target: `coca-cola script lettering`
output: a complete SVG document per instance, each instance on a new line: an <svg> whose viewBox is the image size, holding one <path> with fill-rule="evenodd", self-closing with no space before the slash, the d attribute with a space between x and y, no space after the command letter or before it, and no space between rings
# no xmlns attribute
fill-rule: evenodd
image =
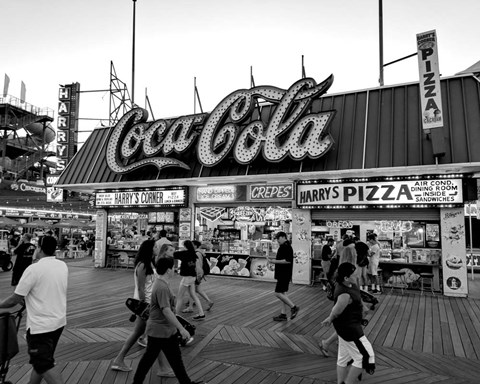
<svg viewBox="0 0 480 384"><path fill-rule="evenodd" d="M209 114L202 114L180 117L168 125L166 119L147 122L148 112L140 107L125 113L114 128L109 139L106 157L107 163L111 170L117 173L126 173L143 166L153 164L160 170L167 167L189 168L185 163L168 155L172 153L181 154L190 149L197 141L197 156L202 165L212 167L219 164L231 151L239 164L249 164L262 152L264 159L273 162L279 162L288 156L296 161L306 157L317 158L325 154L333 144L333 139L327 132L328 125L336 111L309 113L311 103L327 91L333 82L333 74L324 81L317 85L312 78L300 79L287 90L269 86L254 87L248 90L238 90L228 96ZM259 119L251 122L255 105L260 99L272 103L275 107L269 121L265 123Z"/></svg>

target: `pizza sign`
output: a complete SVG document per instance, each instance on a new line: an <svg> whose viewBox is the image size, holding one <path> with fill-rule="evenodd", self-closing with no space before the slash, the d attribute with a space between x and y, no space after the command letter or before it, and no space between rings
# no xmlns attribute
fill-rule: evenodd
<svg viewBox="0 0 480 384"><path fill-rule="evenodd" d="M199 162L205 167L213 167L232 154L238 164L249 164L261 153L265 160L272 162L279 162L288 157L294 160L301 160L307 157L315 159L326 154L333 144L333 140L327 129L335 111L312 113L310 109L312 102L326 92L333 82L333 74L320 84L309 78L300 79L287 90L269 86L260 86L245 90L238 90L225 97L210 114L199 114L180 117L170 123L162 119L147 123L148 113L145 109L137 108L126 113L113 129L108 142L106 158L109 168L116 173L123 174L148 165L155 165L159 170L169 167L176 167L190 169L188 165L172 155L183 154L195 147ZM254 113L257 105L265 101L273 105L271 116L266 122Z"/></svg>
<svg viewBox="0 0 480 384"><path fill-rule="evenodd" d="M463 202L462 187L462 181L459 179L431 179L429 180L415 180L356 183L349 183L337 184L333 183L323 184L299 184L297 188L297 203L299 206L322 205L381 205L404 204L410 205L417 204L437 205L440 204L459 204Z"/></svg>

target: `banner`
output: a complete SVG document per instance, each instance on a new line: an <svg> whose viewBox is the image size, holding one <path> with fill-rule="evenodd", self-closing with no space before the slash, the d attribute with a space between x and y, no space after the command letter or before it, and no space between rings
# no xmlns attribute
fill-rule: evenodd
<svg viewBox="0 0 480 384"><path fill-rule="evenodd" d="M4 82L4 86L3 95L5 98L8 93L9 86L10 80L10 79L6 73L5 75Z"/></svg>
<svg viewBox="0 0 480 384"><path fill-rule="evenodd" d="M424 33L417 34L417 47L419 71L420 95L422 118L422 125L424 130L443 126L443 117L439 67L438 58L438 48L437 44L436 31L432 30Z"/></svg>
<svg viewBox="0 0 480 384"><path fill-rule="evenodd" d="M466 245L464 215L464 207L457 208L447 208L441 209L441 224L442 246L443 287L445 296L458 296L465 297L468 293L466 249Z"/></svg>
<svg viewBox="0 0 480 384"><path fill-rule="evenodd" d="M293 209L292 214L293 218L292 223L292 245L294 253L294 260L292 281L296 284L303 284L307 285L310 284L311 270L311 250L312 246L311 239L311 214L309 210Z"/></svg>
<svg viewBox="0 0 480 384"><path fill-rule="evenodd" d="M21 82L21 86L20 99L21 103L24 103L26 98L26 87L24 82L22 80Z"/></svg>

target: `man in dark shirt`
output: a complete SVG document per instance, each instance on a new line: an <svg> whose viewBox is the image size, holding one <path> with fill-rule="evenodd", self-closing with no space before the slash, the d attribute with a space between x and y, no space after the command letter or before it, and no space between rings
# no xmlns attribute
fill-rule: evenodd
<svg viewBox="0 0 480 384"><path fill-rule="evenodd" d="M333 325L339 337L337 364L337 382L346 384L355 383L364 368L371 375L375 369L375 361L373 349L370 343L364 334L361 322L363 317L363 312L368 310L362 303L360 291L354 283L353 275L356 269L355 265L348 263L341 263L337 271L334 299L335 304L330 314L322 323L322 325ZM352 360L354 360L349 370L348 363Z"/></svg>
<svg viewBox="0 0 480 384"><path fill-rule="evenodd" d="M16 286L20 280L24 272L28 266L32 264L33 256L36 248L31 242L32 236L26 232L22 237L17 247L12 251L16 254L16 258L12 273L11 285Z"/></svg>
<svg viewBox="0 0 480 384"><path fill-rule="evenodd" d="M275 272L274 276L277 281L275 292L275 296L281 301L281 314L272 318L276 321L287 321L287 312L290 307L291 317L289 318L294 319L299 311L299 307L294 304L287 295L289 284L292 278L293 266L293 250L288 240L285 232L278 232L276 238L280 246L277 251L277 255L275 260L271 260L268 256L266 261L269 263L275 264Z"/></svg>
<svg viewBox="0 0 480 384"><path fill-rule="evenodd" d="M354 237L355 244L355 248L357 253L357 268L359 269L359 273L357 275L359 279L360 289L368 292L368 276L367 272L369 260L368 257L369 250L369 246L365 243L361 241L358 237Z"/></svg>
<svg viewBox="0 0 480 384"><path fill-rule="evenodd" d="M329 273L329 271L331 263L331 259L333 254L332 247L333 246L335 242L333 238L328 238L327 240L327 244L324 245L322 249L322 253L321 258L322 260L321 265L323 270L323 274L324 273L326 277Z"/></svg>

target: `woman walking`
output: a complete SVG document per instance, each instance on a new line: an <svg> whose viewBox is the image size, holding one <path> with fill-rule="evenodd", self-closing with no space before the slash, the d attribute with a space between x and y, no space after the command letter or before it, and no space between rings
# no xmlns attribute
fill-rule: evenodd
<svg viewBox="0 0 480 384"><path fill-rule="evenodd" d="M204 280L203 265L203 258L206 257L204 250L201 246L201 242L196 240L192 241L196 252L197 258L196 266L197 276L195 283L195 290L197 294L201 297L208 303L206 311L210 311L214 304L210 299L203 289L202 280ZM190 300L190 305L181 312L185 313L189 313L193 312L193 304Z"/></svg>
<svg viewBox="0 0 480 384"><path fill-rule="evenodd" d="M175 254L175 258L181 260L180 271L181 278L178 294L176 308L176 313L180 313L184 303L184 295L188 292L195 303L199 313L192 318L195 320L205 320L205 315L200 300L195 290L195 283L197 278L196 265L197 257L194 245L191 240L187 240L183 243L186 250L177 252Z"/></svg>
<svg viewBox="0 0 480 384"><path fill-rule="evenodd" d="M134 281L135 287L134 294L134 298L149 303L151 302L152 289L155 277L152 261L153 253L153 249L155 244L155 240L146 240L141 245L134 261ZM112 363L111 369L114 370L127 372L133 369L126 365L124 361L126 355L136 341L140 341L140 339L144 333L146 328L146 322L137 315L132 334L128 337L119 353ZM163 355L160 354L158 360L160 368L159 376L173 377L173 372L170 368ZM146 346L146 343L139 342L140 345Z"/></svg>

